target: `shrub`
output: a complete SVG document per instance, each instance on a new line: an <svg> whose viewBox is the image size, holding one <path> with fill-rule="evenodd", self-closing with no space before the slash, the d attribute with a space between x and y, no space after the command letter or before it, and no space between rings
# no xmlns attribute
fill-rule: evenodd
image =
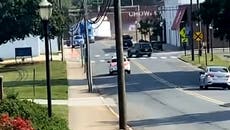
<svg viewBox="0 0 230 130"><path fill-rule="evenodd" d="M0 129L3 130L34 130L32 126L30 121L20 118L21 117L10 118L8 114L2 114L0 120Z"/></svg>
<svg viewBox="0 0 230 130"><path fill-rule="evenodd" d="M51 118L49 118L47 112L47 108L40 105L26 100L9 99L5 99L0 102L0 113L8 113L10 117L20 117L27 120L30 120L34 129L39 130L69 130L68 127L67 123L64 119L57 117L54 113Z"/></svg>

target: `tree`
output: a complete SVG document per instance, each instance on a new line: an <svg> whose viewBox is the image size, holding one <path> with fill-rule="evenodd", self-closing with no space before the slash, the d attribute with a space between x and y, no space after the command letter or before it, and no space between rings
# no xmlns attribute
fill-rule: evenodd
<svg viewBox="0 0 230 130"><path fill-rule="evenodd" d="M20 39L24 39L26 36L33 35L38 35L42 36L43 32L42 31L41 20L39 14L39 6L40 0L1 0L0 5L0 29L1 27L0 34L0 45L6 43L6 42L11 40L12 41ZM58 7L57 9L57 4L52 1L50 1L53 5L53 13L52 17L50 21L50 33L52 37L57 36L64 31L66 26L69 22L68 15L66 15L67 11L65 8L62 12Z"/></svg>

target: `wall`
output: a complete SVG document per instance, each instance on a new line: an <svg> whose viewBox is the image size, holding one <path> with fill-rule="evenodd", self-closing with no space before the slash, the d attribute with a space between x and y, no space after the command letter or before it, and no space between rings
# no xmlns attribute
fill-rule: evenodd
<svg viewBox="0 0 230 130"><path fill-rule="evenodd" d="M34 37L30 36L31 37L27 37L23 40L19 40L12 42L7 42L6 44L2 44L0 47L0 58L7 59L11 58L15 58L15 48L26 47L31 47L32 49L32 56L40 56L38 55L43 54L45 53L44 49L45 50L44 44L44 40L39 40L41 39L37 36L38 37ZM58 52L57 39L56 37L53 41L52 39L52 52Z"/></svg>
<svg viewBox="0 0 230 130"><path fill-rule="evenodd" d="M165 17L166 23L166 32L167 44L170 44L176 46L180 46L180 41L179 32L176 30L172 30L171 28L175 17L177 12L178 6L179 5L178 0L165 0L165 4L162 12L164 19Z"/></svg>

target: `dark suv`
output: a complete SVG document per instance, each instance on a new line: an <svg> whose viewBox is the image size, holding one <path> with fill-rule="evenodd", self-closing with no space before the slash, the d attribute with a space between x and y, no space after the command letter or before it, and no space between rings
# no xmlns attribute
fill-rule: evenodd
<svg viewBox="0 0 230 130"><path fill-rule="evenodd" d="M133 47L129 49L127 53L128 53L128 57L133 57L131 56L136 55L136 57L141 57L139 56L147 55L149 58L151 56L153 49L152 51L152 47L150 43L135 43Z"/></svg>
<svg viewBox="0 0 230 130"><path fill-rule="evenodd" d="M129 35L123 35L123 47L124 49L128 49L128 48L133 46L132 37Z"/></svg>

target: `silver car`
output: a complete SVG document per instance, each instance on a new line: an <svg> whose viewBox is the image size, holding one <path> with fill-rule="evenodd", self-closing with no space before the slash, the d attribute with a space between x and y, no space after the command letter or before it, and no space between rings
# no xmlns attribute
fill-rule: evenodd
<svg viewBox="0 0 230 130"><path fill-rule="evenodd" d="M228 68L221 66L208 66L204 71L200 72L200 79L199 77L200 85L200 89L204 89L202 88L208 89L208 87L221 87L225 89L227 88L230 89L230 73Z"/></svg>

